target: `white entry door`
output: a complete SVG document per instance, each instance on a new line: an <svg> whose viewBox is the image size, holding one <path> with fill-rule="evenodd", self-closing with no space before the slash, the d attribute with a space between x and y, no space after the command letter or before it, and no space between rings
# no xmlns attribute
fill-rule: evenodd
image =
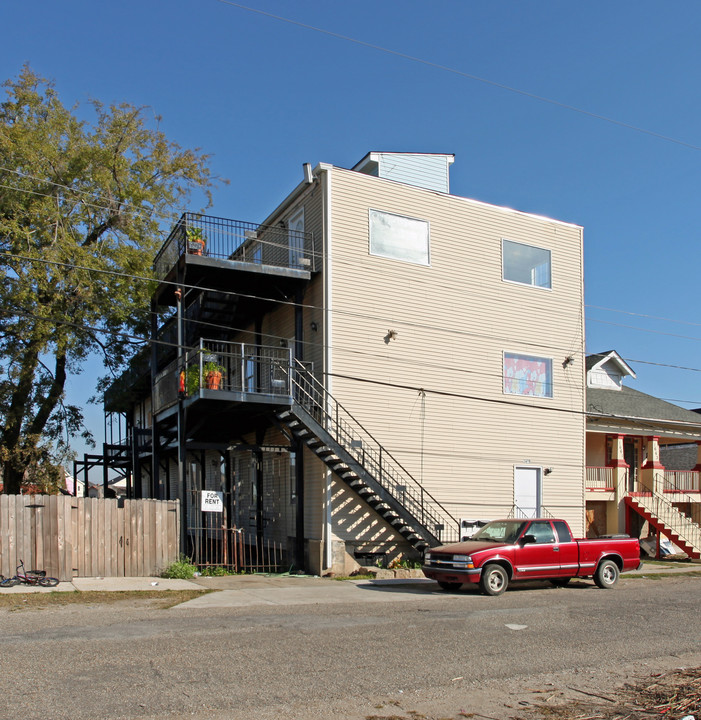
<svg viewBox="0 0 701 720"><path fill-rule="evenodd" d="M538 517L540 513L541 495L541 468L529 466L516 466L514 469L514 501L516 517L524 517L529 518Z"/></svg>

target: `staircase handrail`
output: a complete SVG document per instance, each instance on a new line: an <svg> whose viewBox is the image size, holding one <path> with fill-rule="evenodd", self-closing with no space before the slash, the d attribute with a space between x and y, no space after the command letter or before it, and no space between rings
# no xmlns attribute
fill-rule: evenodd
<svg viewBox="0 0 701 720"><path fill-rule="evenodd" d="M433 535L437 534L445 541L459 538L459 520L454 517L346 408L329 393L303 363L295 359L291 379L295 401L310 412L306 406L310 403L319 416L316 420L324 419L320 423L361 466L374 465L373 478L411 513L413 517ZM433 528L426 524L427 520L435 524ZM441 531L437 526L443 526Z"/></svg>
<svg viewBox="0 0 701 720"><path fill-rule="evenodd" d="M639 504L645 506L648 502L655 506L654 511L656 518L663 521L668 521L669 528L675 532L680 538L696 548L701 549L701 527L692 519L683 514L669 501L658 494L634 497L633 499ZM659 508L660 508L666 512L660 512ZM679 523L680 518L682 522Z"/></svg>

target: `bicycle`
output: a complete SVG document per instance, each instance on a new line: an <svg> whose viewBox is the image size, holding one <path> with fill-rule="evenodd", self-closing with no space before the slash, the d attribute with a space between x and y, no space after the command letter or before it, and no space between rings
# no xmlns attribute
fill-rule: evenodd
<svg viewBox="0 0 701 720"><path fill-rule="evenodd" d="M16 569L17 573L14 577L0 579L0 588L7 588L22 584L44 587L56 587L59 583L59 579L52 577L47 577L45 571L41 570L25 570L23 561L20 559L19 564Z"/></svg>

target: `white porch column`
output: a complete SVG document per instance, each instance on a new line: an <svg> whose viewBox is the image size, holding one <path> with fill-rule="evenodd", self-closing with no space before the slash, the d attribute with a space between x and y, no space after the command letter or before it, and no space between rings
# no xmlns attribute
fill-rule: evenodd
<svg viewBox="0 0 701 720"><path fill-rule="evenodd" d="M659 436L648 436L645 438L646 448L646 459L641 468L641 481L645 491L651 492L655 495L662 495L664 486L664 466L660 463Z"/></svg>
<svg viewBox="0 0 701 720"><path fill-rule="evenodd" d="M609 465L612 469L612 474L615 502L615 518L611 518L612 520L617 519L617 532L625 532L625 497L628 491L627 483L629 467L624 458L624 440L625 436L622 434L609 435L611 442L611 460Z"/></svg>

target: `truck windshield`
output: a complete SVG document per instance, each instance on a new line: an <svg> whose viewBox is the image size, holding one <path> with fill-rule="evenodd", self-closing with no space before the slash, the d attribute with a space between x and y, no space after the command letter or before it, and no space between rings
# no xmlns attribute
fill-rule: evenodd
<svg viewBox="0 0 701 720"><path fill-rule="evenodd" d="M515 520L503 520L488 523L470 538L470 540L490 541L501 542L510 544L515 543L526 523L525 521Z"/></svg>

